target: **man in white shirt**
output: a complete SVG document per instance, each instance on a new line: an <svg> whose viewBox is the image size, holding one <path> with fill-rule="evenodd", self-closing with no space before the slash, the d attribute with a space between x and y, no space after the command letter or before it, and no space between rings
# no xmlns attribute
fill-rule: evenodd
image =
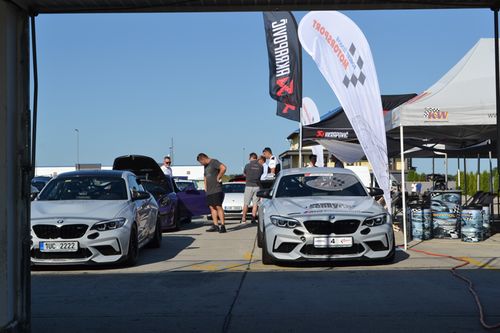
<svg viewBox="0 0 500 333"><path fill-rule="evenodd" d="M261 155L258 159L258 163L263 166L263 172L261 176L260 180L266 180L268 175L268 168L266 163L266 159L265 157Z"/></svg>
<svg viewBox="0 0 500 333"><path fill-rule="evenodd" d="M272 152L271 148L267 147L263 150L262 154L267 160L266 164L267 164L268 169L268 173L267 177L273 177L278 174L280 170L280 166L279 161L272 153Z"/></svg>
<svg viewBox="0 0 500 333"><path fill-rule="evenodd" d="M163 164L161 167L162 170L165 175L168 176L172 177L173 173L172 172L171 163L171 159L169 156L165 156L164 159Z"/></svg>

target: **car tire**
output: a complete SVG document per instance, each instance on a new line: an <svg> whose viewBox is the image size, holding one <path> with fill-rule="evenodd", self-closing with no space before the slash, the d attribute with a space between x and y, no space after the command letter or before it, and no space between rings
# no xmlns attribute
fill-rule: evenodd
<svg viewBox="0 0 500 333"><path fill-rule="evenodd" d="M149 242L148 247L153 248L160 248L161 246L162 240L163 236L162 238L161 222L159 218L157 218L156 226L154 235L153 239Z"/></svg>
<svg viewBox="0 0 500 333"><path fill-rule="evenodd" d="M263 235L261 231L260 226L257 226L257 246L260 248L262 248L263 244Z"/></svg>
<svg viewBox="0 0 500 333"><path fill-rule="evenodd" d="M262 263L265 265L270 265L275 264L275 260L269 253L267 249L267 244L265 234L265 230L263 235L262 250Z"/></svg>
<svg viewBox="0 0 500 333"><path fill-rule="evenodd" d="M136 265L138 258L139 248L137 227L135 223L132 226L130 236L129 245L127 254L125 262L125 266L130 267L132 267Z"/></svg>

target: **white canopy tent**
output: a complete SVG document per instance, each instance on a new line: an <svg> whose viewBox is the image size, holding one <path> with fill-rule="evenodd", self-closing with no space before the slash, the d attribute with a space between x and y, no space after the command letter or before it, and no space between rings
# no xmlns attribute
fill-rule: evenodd
<svg viewBox="0 0 500 333"><path fill-rule="evenodd" d="M398 133L401 145L402 176L402 186L403 202L405 202L404 161L405 156L403 144L405 138L414 138L431 143L440 143L449 144L456 147L466 147L489 139L496 140L496 122L497 124L495 81L495 39L480 39L468 53L437 82L425 91L409 101L396 108L385 117L386 127L390 134L397 137ZM406 228L406 209L403 203L403 224L405 230ZM406 249L406 230L405 231L405 247Z"/></svg>

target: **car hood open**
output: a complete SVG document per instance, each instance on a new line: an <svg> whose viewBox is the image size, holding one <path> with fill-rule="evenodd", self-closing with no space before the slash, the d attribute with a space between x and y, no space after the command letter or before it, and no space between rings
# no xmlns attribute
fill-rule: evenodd
<svg viewBox="0 0 500 333"><path fill-rule="evenodd" d="M61 201L33 201L31 205L31 219L57 218L70 217L74 218L93 219L109 219L114 218L124 210L129 204L129 202L124 200L75 200Z"/></svg>
<svg viewBox="0 0 500 333"><path fill-rule="evenodd" d="M125 156L117 157L114 161L113 166L113 170L124 170L131 171L139 177L156 182L160 182L165 181L166 177L160 167L157 163L153 158L147 156L137 155L127 155Z"/></svg>

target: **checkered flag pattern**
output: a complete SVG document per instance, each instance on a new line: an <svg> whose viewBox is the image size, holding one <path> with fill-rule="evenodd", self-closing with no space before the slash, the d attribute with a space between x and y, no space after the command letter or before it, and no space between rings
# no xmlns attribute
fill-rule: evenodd
<svg viewBox="0 0 500 333"><path fill-rule="evenodd" d="M349 52L354 59L355 59L357 66L356 68L350 77L349 78L346 74L343 80L343 83L348 89L351 83L354 87L356 87L358 83L362 85L363 85L366 79L366 77L362 70L363 68L364 62L361 56L356 56L356 48L355 46L352 42L351 45L349 49Z"/></svg>

